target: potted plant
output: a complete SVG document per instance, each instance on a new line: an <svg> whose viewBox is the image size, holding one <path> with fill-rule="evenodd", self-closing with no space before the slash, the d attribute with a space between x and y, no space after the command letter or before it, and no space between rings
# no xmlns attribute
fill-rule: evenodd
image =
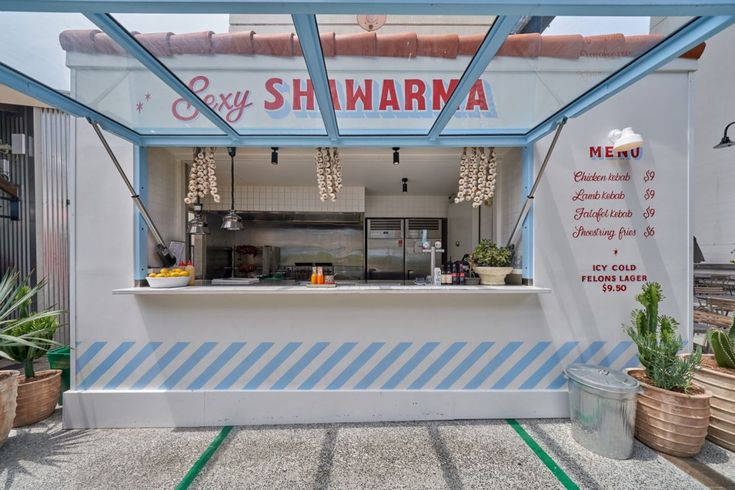
<svg viewBox="0 0 735 490"><path fill-rule="evenodd" d="M500 247L491 241L486 239L482 239L470 255L470 261L472 270L478 274L482 285L504 285L506 276L513 271L511 266L513 255L513 247Z"/></svg>
<svg viewBox="0 0 735 490"><path fill-rule="evenodd" d="M24 372L18 379L15 414L13 427L28 425L44 419L51 415L55 409L60 392L61 370L47 370L35 372L33 361L42 356L52 345L59 345L52 340L58 324L57 319L60 312L49 310L32 312L32 300L43 287L46 282L42 281L33 288L28 285L28 279L21 279L18 273L9 270L0 281L0 356L22 364Z"/></svg>
<svg viewBox="0 0 735 490"><path fill-rule="evenodd" d="M637 406L635 434L640 441L659 451L679 457L690 457L696 455L704 444L709 423L711 394L692 382L695 370L702 358L701 349L697 348L690 356L677 355L685 345L677 333L678 323L674 318L659 314L659 303L663 299L660 283L646 283L636 299L643 307L632 312L632 324L625 330L638 348L640 362L643 368L632 368L625 371L641 383L641 391L637 397Z"/></svg>
<svg viewBox="0 0 735 490"><path fill-rule="evenodd" d="M727 332L717 329L711 330L708 334L708 341L715 355L703 355L701 365L694 373L695 381L713 394L711 401L711 414L708 431L708 439L725 448L735 452L735 323Z"/></svg>

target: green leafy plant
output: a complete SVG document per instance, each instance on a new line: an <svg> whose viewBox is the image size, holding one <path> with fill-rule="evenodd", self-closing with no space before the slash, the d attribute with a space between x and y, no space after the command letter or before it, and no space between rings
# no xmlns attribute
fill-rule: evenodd
<svg viewBox="0 0 735 490"><path fill-rule="evenodd" d="M689 356L683 357L678 355L679 351L685 347L681 337L677 335L678 323L675 319L669 316L659 315L659 304L663 297L660 283L646 283L636 299L644 308L632 311L632 325L626 327L626 331L638 348L640 363L644 366L646 374L654 386L667 390L688 393L691 389L694 370L700 364L702 355L701 350L698 346Z"/></svg>
<svg viewBox="0 0 735 490"><path fill-rule="evenodd" d="M53 346L59 344L52 339L57 328L60 311L48 310L37 312L32 312L32 300L45 285L45 281L41 281L34 287L29 286L28 278L21 278L17 272L10 270L5 273L0 281L0 357L23 364L26 379L35 377L33 361L41 356Z"/></svg>
<svg viewBox="0 0 735 490"><path fill-rule="evenodd" d="M500 247L491 241L486 239L482 239L470 255L470 262L476 266L485 267L507 267L511 265L513 257L513 247Z"/></svg>
<svg viewBox="0 0 735 490"><path fill-rule="evenodd" d="M712 329L708 334L708 340L713 351L717 365L722 368L735 369L735 319L728 332L718 329Z"/></svg>

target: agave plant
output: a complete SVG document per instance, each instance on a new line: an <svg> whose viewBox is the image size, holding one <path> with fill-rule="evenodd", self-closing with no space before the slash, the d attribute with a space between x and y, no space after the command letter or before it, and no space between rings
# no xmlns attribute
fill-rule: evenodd
<svg viewBox="0 0 735 490"><path fill-rule="evenodd" d="M726 332L722 330L716 329L711 330L708 334L709 343L714 353L716 363L719 367L731 369L735 369L735 320L732 327Z"/></svg>
<svg viewBox="0 0 735 490"><path fill-rule="evenodd" d="M29 278L21 278L20 274L12 270L8 270L0 280L0 357L20 363L24 366L24 373L26 378L36 377L32 362L53 346L59 344L52 339L58 324L58 317L61 312L57 310L31 311L32 300L45 285L45 281L41 281L34 287L29 286Z"/></svg>

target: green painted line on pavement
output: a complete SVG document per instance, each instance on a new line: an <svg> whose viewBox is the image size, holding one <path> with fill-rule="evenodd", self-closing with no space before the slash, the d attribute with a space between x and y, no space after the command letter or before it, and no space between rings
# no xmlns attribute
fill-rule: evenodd
<svg viewBox="0 0 735 490"><path fill-rule="evenodd" d="M232 426L224 426L215 438L192 466L181 481L175 488L177 490L187 490L193 482L222 444L232 430Z"/></svg>
<svg viewBox="0 0 735 490"><path fill-rule="evenodd" d="M507 422L545 465L567 490L579 490L579 487L564 471L553 459L528 433L515 419L506 419Z"/></svg>

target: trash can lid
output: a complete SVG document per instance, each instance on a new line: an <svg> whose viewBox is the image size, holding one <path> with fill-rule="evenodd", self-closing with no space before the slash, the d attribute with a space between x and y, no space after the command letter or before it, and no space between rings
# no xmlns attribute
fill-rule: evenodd
<svg viewBox="0 0 735 490"><path fill-rule="evenodd" d="M567 377L584 385L604 391L620 393L637 392L640 385L637 380L621 371L615 370L600 366L585 364L574 364L567 367L565 370Z"/></svg>

